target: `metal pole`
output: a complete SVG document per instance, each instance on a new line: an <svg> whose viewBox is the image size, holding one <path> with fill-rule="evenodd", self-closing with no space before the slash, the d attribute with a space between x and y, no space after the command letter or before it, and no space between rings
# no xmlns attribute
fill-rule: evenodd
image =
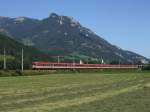
<svg viewBox="0 0 150 112"><path fill-rule="evenodd" d="M57 59L58 57L58 63L60 63L60 57L58 55Z"/></svg>
<svg viewBox="0 0 150 112"><path fill-rule="evenodd" d="M120 58L119 60L119 69L121 67Z"/></svg>
<svg viewBox="0 0 150 112"><path fill-rule="evenodd" d="M75 57L73 55L73 66L75 63Z"/></svg>
<svg viewBox="0 0 150 112"><path fill-rule="evenodd" d="M87 63L88 65L88 61L89 61L87 57Z"/></svg>
<svg viewBox="0 0 150 112"><path fill-rule="evenodd" d="M104 64L104 61L101 55L101 64Z"/></svg>
<svg viewBox="0 0 150 112"><path fill-rule="evenodd" d="M21 69L23 73L24 67L24 51L22 47L22 56L21 65Z"/></svg>
<svg viewBox="0 0 150 112"><path fill-rule="evenodd" d="M4 66L3 64L4 70L6 70L6 52L4 47Z"/></svg>
<svg viewBox="0 0 150 112"><path fill-rule="evenodd" d="M73 69L75 69L75 57L73 55Z"/></svg>

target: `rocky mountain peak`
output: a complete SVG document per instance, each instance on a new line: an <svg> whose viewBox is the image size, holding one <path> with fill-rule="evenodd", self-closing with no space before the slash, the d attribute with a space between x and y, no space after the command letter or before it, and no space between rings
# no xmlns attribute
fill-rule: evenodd
<svg viewBox="0 0 150 112"><path fill-rule="evenodd" d="M50 16L48 17L53 18L59 17L59 15L55 13L50 13Z"/></svg>
<svg viewBox="0 0 150 112"><path fill-rule="evenodd" d="M104 39L99 36L94 32L90 29L83 26L76 20L72 17L65 16L61 16L55 13L51 13L49 17L42 20L38 20L30 18L26 20L26 17L19 17L14 19L14 18L9 20L7 19L0 20L0 26L1 32L8 32L6 33L10 35L16 40L26 44L27 45L31 45L51 55L65 55L63 56L70 55L76 53L76 55L82 55L92 57L101 57L108 62L121 60L122 62L126 63L130 62L131 63L137 62L142 59L148 60L148 59L142 56L135 53L126 51L111 44ZM141 57L139 58L136 57Z"/></svg>

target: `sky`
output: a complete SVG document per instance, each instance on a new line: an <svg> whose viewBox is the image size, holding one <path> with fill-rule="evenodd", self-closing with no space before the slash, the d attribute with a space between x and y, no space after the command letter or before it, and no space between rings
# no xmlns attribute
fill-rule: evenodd
<svg viewBox="0 0 150 112"><path fill-rule="evenodd" d="M106 40L112 44L116 45L126 50L134 51L135 52L150 58L150 0L0 0L0 16L12 17L25 16L33 18L42 19L48 17L52 12L56 13L60 15L70 16L74 18L80 22L83 26L87 27Z"/></svg>

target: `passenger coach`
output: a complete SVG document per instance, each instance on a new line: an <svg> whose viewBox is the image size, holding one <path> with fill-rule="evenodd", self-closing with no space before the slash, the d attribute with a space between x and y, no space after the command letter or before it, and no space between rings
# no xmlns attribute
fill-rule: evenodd
<svg viewBox="0 0 150 112"><path fill-rule="evenodd" d="M123 69L129 68L134 68L132 69L137 68L138 68L138 65L118 65L104 64L86 64L72 63L67 63L59 62L61 63L55 62L41 62L37 61L39 62L32 62L32 69L38 69L42 70L47 69L45 70L50 69L91 69L106 68L125 68Z"/></svg>

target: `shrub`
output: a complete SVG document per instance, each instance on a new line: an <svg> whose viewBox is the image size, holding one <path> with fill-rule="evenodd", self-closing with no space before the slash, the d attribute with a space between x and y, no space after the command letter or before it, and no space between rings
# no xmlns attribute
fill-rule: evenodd
<svg viewBox="0 0 150 112"><path fill-rule="evenodd" d="M22 76L23 74L21 70L16 70L15 72L16 76Z"/></svg>
<svg viewBox="0 0 150 112"><path fill-rule="evenodd" d="M144 66L143 65L142 70L150 70L150 65L146 65L148 66Z"/></svg>

